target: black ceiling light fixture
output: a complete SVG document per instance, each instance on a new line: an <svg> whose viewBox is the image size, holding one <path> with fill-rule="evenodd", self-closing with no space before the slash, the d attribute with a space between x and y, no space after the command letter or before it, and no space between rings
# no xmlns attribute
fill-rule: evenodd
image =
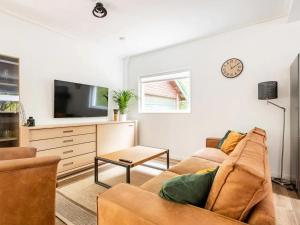
<svg viewBox="0 0 300 225"><path fill-rule="evenodd" d="M97 2L95 8L93 10L93 15L98 18L103 18L107 16L107 10L106 10L101 2Z"/></svg>

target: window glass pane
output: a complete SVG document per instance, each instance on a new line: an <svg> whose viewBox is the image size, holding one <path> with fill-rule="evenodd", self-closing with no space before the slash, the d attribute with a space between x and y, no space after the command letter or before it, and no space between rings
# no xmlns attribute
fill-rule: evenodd
<svg viewBox="0 0 300 225"><path fill-rule="evenodd" d="M153 76L149 78L142 78L140 85L141 90L140 109L141 112L151 112L155 113L160 112L190 112L190 77L189 72L183 72L179 73L157 76Z"/></svg>
<svg viewBox="0 0 300 225"><path fill-rule="evenodd" d="M96 106L106 107L108 103L108 100L107 89L99 87L97 87L96 90Z"/></svg>
<svg viewBox="0 0 300 225"><path fill-rule="evenodd" d="M106 88L98 87L92 87L91 89L90 106L91 108L106 109L107 109L108 101L108 90Z"/></svg>

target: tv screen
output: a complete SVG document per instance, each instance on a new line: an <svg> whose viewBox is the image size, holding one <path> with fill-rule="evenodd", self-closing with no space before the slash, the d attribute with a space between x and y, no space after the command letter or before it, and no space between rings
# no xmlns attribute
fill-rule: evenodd
<svg viewBox="0 0 300 225"><path fill-rule="evenodd" d="M108 114L108 88L101 87L69 82L56 80L54 82L54 118L64 118L87 117L106 117Z"/></svg>

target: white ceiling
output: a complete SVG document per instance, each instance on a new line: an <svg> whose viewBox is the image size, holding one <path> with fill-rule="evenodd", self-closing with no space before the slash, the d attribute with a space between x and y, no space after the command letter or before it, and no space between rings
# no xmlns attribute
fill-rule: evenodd
<svg viewBox="0 0 300 225"><path fill-rule="evenodd" d="M81 39L111 46L122 56L135 54L187 41L193 39L207 36L231 30L288 15L291 0L102 0L108 11L108 16L103 19L98 19L92 16L91 12L97 0L0 0L0 11L15 15L21 18L47 27L59 32ZM119 41L119 37L126 37L124 41Z"/></svg>

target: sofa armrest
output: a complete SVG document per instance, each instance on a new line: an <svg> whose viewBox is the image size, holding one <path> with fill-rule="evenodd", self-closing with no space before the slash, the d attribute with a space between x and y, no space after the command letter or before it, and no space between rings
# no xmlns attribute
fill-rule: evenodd
<svg viewBox="0 0 300 225"><path fill-rule="evenodd" d="M216 138L210 137L206 139L206 147L211 148L216 148L216 147L220 141L222 139L220 138Z"/></svg>
<svg viewBox="0 0 300 225"><path fill-rule="evenodd" d="M8 160L17 159L28 158L32 158L36 156L36 150L35 148L25 147L12 147L10 148L0 148L0 160Z"/></svg>
<svg viewBox="0 0 300 225"><path fill-rule="evenodd" d="M190 205L179 204L167 201L161 198L157 195L137 187L126 184L120 184L98 196L98 225L162 225L216 225L220 224L225 225L240 225L245 224L240 222L223 216L202 208L200 208Z"/></svg>

